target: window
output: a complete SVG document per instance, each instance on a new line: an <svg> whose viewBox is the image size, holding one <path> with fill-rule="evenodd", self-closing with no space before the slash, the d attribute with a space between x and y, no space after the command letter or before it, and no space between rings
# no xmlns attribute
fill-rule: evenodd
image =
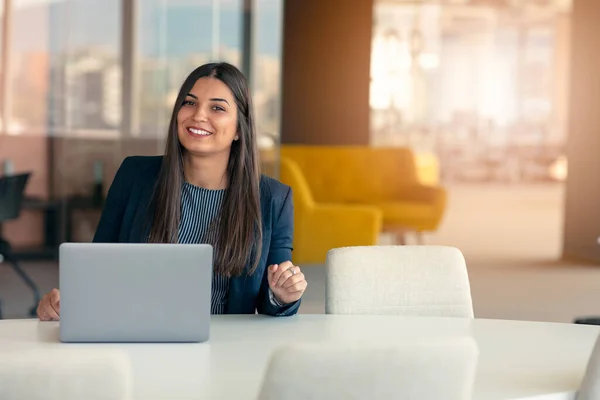
<svg viewBox="0 0 600 400"><path fill-rule="evenodd" d="M371 140L374 145L398 145L411 147L418 152L436 153L440 159L440 168L448 176L459 178L466 170L470 176L494 176L502 180L549 179L550 166L562 155L566 141L568 74L568 24L570 5L562 1L549 1L544 4L524 3L508 5L453 5L430 2L406 4L378 0L375 4L371 72Z"/></svg>
<svg viewBox="0 0 600 400"><path fill-rule="evenodd" d="M202 64L213 61L227 61L239 67L241 62L242 41L241 22L241 0L212 0L196 1L174 0L140 0L139 16L140 20L138 35L140 80L137 102L140 118L138 136L157 138L160 142L164 140L175 99L182 83L189 73Z"/></svg>
<svg viewBox="0 0 600 400"><path fill-rule="evenodd" d="M282 48L283 0L257 0L254 12L254 46L252 60L252 90L255 110L256 126L259 143L263 173L277 177L277 169L280 134L280 120L281 98Z"/></svg>

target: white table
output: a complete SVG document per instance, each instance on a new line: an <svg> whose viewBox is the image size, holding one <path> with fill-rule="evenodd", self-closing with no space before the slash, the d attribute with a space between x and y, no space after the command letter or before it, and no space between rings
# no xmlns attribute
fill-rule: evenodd
<svg viewBox="0 0 600 400"><path fill-rule="evenodd" d="M0 320L0 350L31 349L57 346L116 347L127 352L133 362L136 399L222 399L255 400L270 353L277 346L296 341L324 341L365 340L381 342L393 342L404 339L461 335L472 335L477 341L480 351L473 400L535 399L546 400L571 400L582 379L589 356L600 331L600 327L581 325L493 320L474 320L442 318L412 318L385 316L342 316L301 314L293 317L277 318L256 315L240 316L214 316L211 322L211 340L203 344L61 344L58 340L58 323L32 320Z"/></svg>

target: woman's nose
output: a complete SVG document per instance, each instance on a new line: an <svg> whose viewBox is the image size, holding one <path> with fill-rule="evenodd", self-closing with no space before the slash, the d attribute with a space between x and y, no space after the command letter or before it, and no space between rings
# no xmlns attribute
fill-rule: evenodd
<svg viewBox="0 0 600 400"><path fill-rule="evenodd" d="M196 111L193 117L194 120L199 122L206 121L207 119L207 114L203 107L199 107Z"/></svg>

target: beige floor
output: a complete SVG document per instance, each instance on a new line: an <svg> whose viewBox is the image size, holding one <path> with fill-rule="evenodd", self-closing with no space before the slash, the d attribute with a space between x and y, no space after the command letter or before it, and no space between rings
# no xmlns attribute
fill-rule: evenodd
<svg viewBox="0 0 600 400"><path fill-rule="evenodd" d="M490 318L519 319L566 322L579 315L600 314L600 266L561 262L564 185L495 186L475 186L454 187L450 194L449 213L439 232L429 238L428 243L454 245L462 250L467 260L476 316Z"/></svg>
<svg viewBox="0 0 600 400"><path fill-rule="evenodd" d="M578 315L600 314L600 266L592 266L558 262L561 250L561 238L563 187L559 185L506 186L498 185L463 185L451 187L447 217L437 233L426 237L427 244L440 244L458 246L465 255L468 265L476 317L486 318L519 319L564 322L568 322ZM0 295L6 317L23 317L31 301L26 289L6 266L0 266ZM304 267L309 284L301 311L305 313L324 313L324 269L320 266ZM29 264L26 266L44 291L57 285L57 267L49 264Z"/></svg>

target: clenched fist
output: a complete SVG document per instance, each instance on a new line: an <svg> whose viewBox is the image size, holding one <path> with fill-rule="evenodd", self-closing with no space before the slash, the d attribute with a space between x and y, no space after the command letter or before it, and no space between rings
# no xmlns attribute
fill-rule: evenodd
<svg viewBox="0 0 600 400"><path fill-rule="evenodd" d="M53 289L52 291L43 296L38 306L37 311L38 316L41 321L45 321L60 320L60 293L58 289Z"/></svg>
<svg viewBox="0 0 600 400"><path fill-rule="evenodd" d="M268 267L268 280L269 286L277 300L284 304L292 303L300 299L307 287L307 283L303 274L298 266L294 266L289 260L280 264L272 265Z"/></svg>

